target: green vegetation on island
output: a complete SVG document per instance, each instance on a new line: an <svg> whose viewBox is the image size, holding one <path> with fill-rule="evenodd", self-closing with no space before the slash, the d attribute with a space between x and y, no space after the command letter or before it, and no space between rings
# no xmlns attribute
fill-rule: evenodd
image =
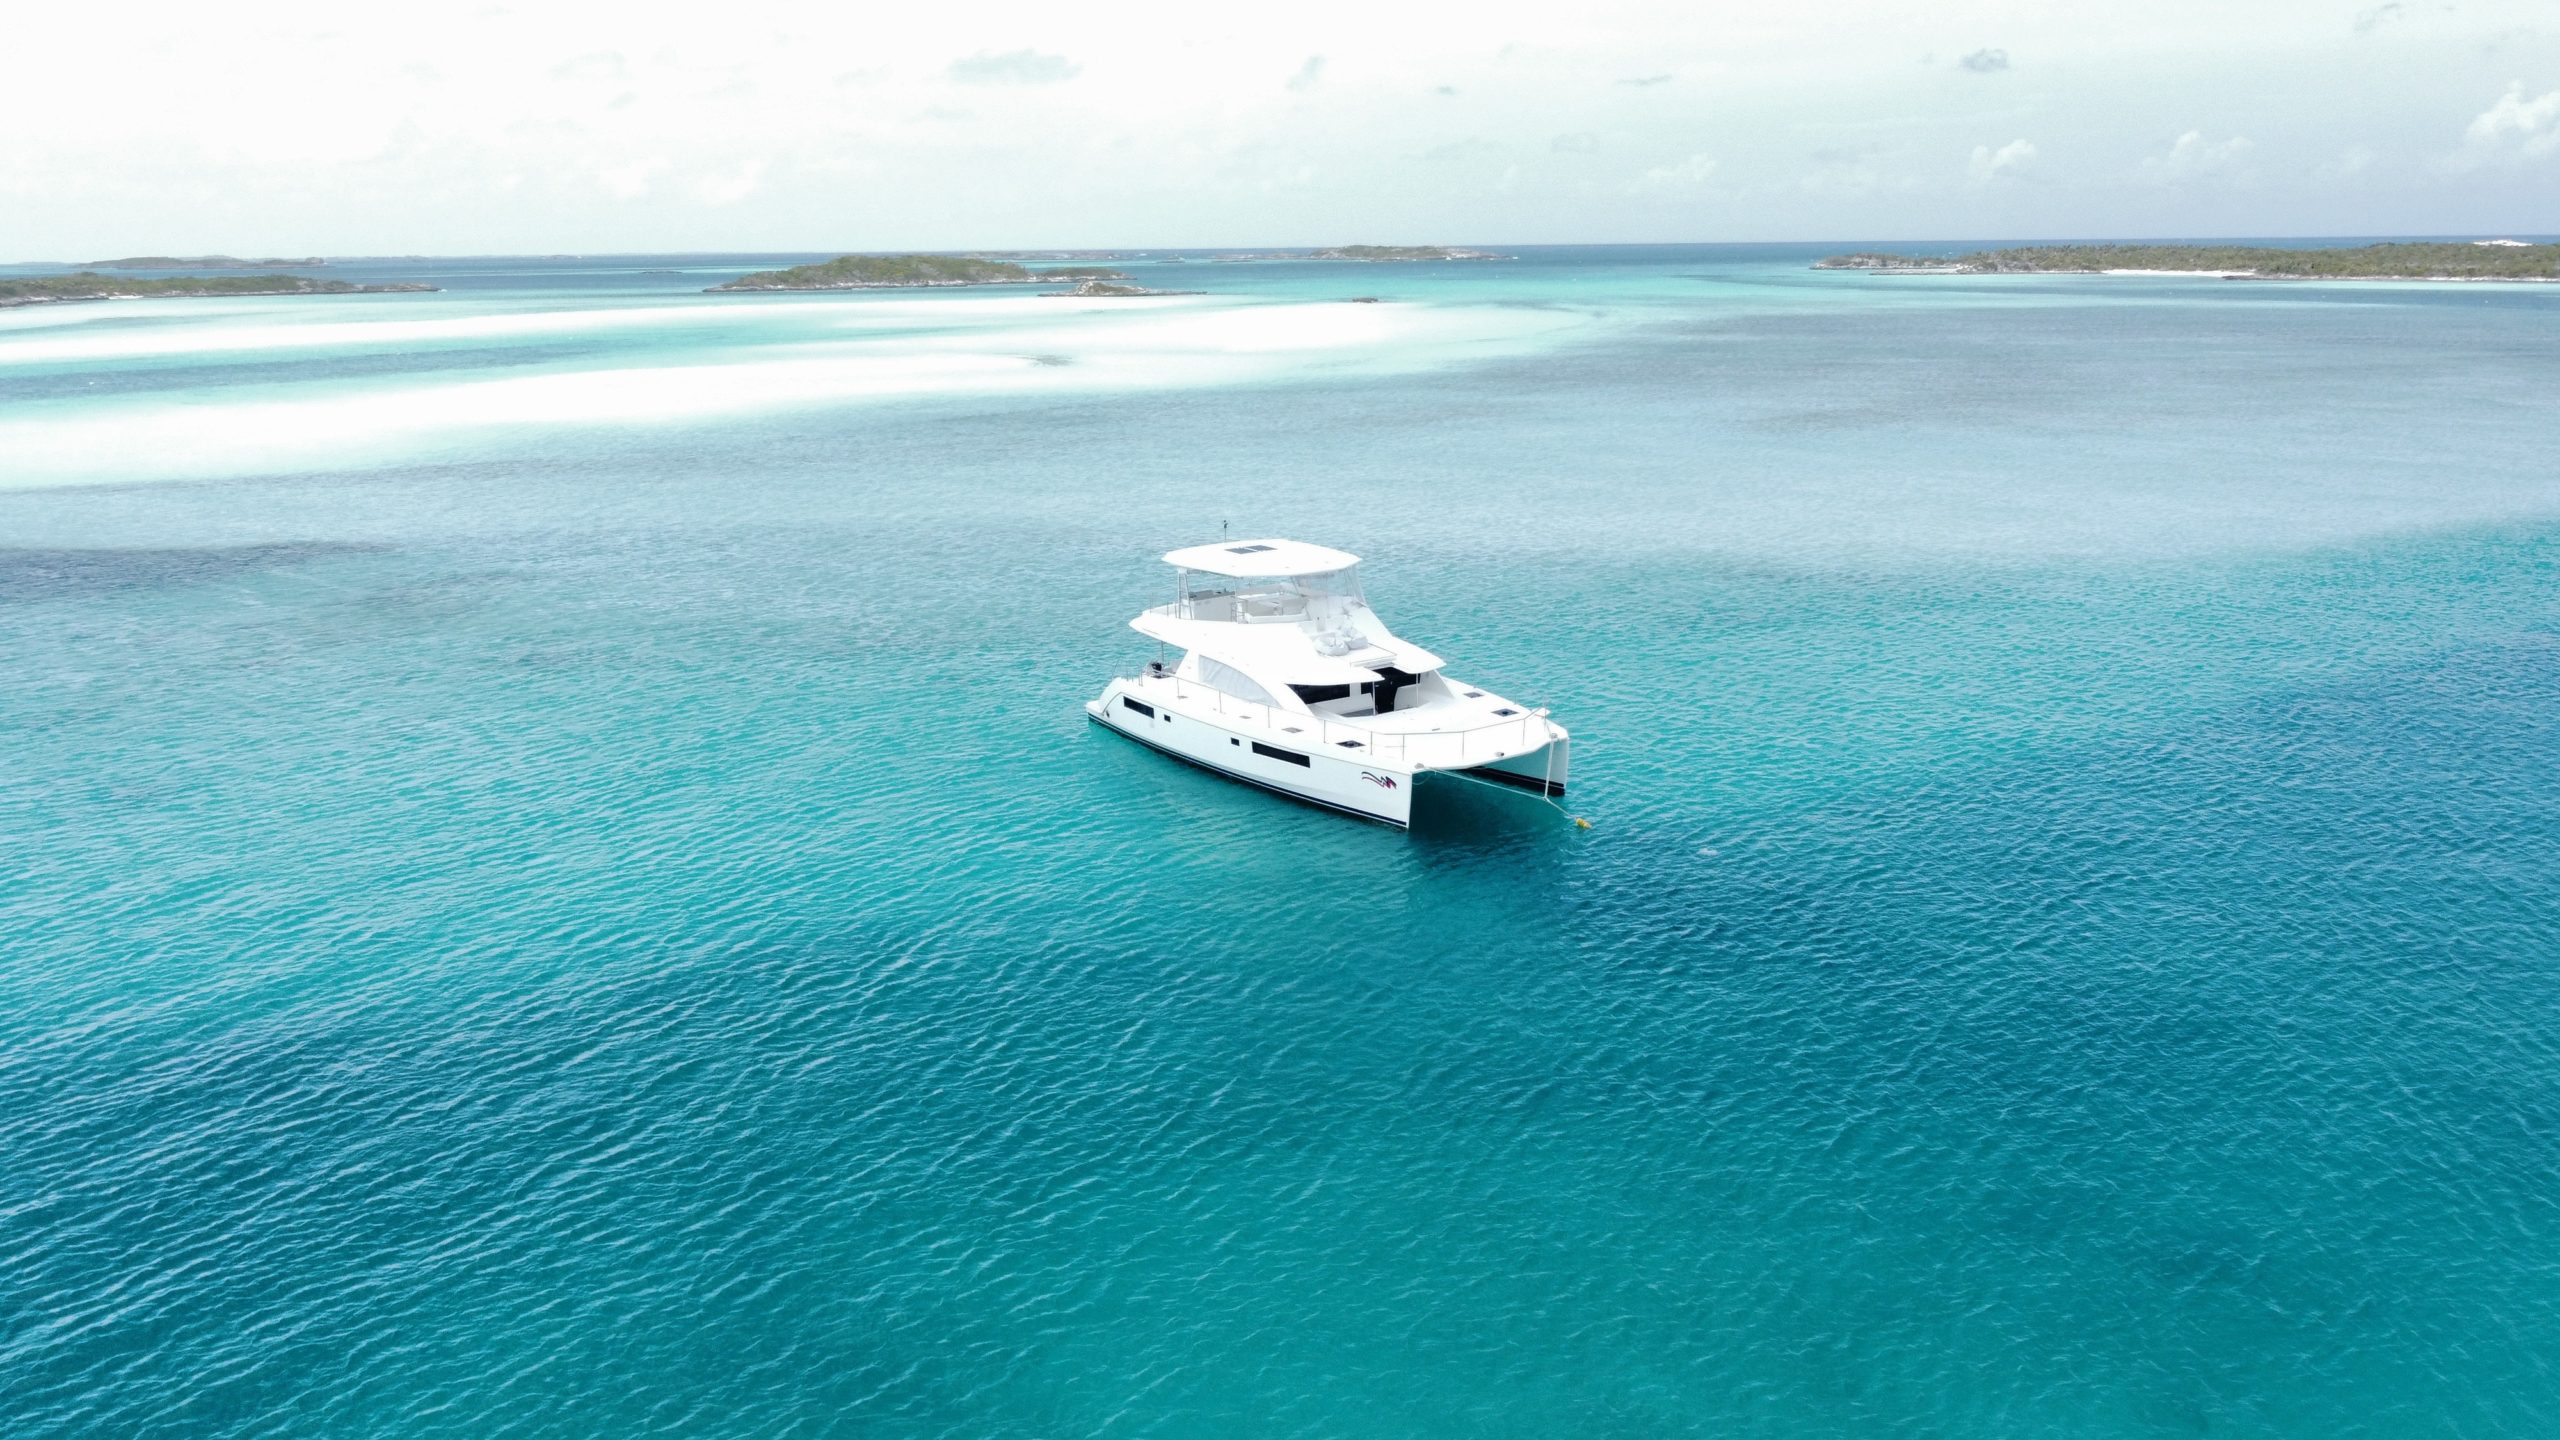
<svg viewBox="0 0 2560 1440"><path fill-rule="evenodd" d="M1351 245L1316 250L1309 258L1320 260L1343 260L1377 262L1440 261L1459 260L1489 260L1502 258L1489 252L1438 246L1401 246Z"/></svg>
<svg viewBox="0 0 2560 1440"><path fill-rule="evenodd" d="M1086 279L1070 290L1043 292L1046 296L1057 297L1097 298L1146 296L1164 293L1141 286L1098 279Z"/></svg>
<svg viewBox="0 0 2560 1440"><path fill-rule="evenodd" d="M1845 254L1816 262L1815 269L1948 274L2078 274L2141 271L2192 273L2263 279L2488 280L2560 280L2560 245L2527 245L2504 242L2390 242L2350 248L2294 249L2240 245L2097 244L2025 247L1934 257L1873 253Z"/></svg>
<svg viewBox="0 0 2560 1440"><path fill-rule="evenodd" d="M1207 293L1202 291L1162 290L1134 284L1097 279L1086 279L1071 289L1040 292L1046 298L1102 298L1188 296Z"/></svg>
<svg viewBox="0 0 2560 1440"><path fill-rule="evenodd" d="M731 291L817 290L964 286L1094 280L1114 281L1126 278L1121 271L1098 267L1066 267L1032 270L1015 263L954 255L907 254L899 255L847 255L826 262L748 274L709 288L705 293Z"/></svg>
<svg viewBox="0 0 2560 1440"><path fill-rule="evenodd" d="M90 269L67 275L0 278L0 307L131 298L195 298L233 296L373 294L433 291L436 287L419 283L362 284L281 274L145 279L105 275Z"/></svg>

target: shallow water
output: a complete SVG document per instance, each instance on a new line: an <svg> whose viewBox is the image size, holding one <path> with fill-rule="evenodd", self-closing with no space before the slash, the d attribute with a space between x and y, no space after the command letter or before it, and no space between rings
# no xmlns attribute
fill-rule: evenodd
<svg viewBox="0 0 2560 1440"><path fill-rule="evenodd" d="M1122 307L1010 295L698 297L746 258L353 266L450 285L438 296L114 305L0 315L0 1156L0 1434L18 1435L2547 1435L2560 1415L2560 493L2560 292L2528 288L1813 275L1810 249L1532 251L1486 266L1159 265L1141 278L1208 296ZM1152 556L1226 525L1354 549L1383 615L1467 676L1551 705L1578 734L1572 828L1531 799L1428 793L1412 835L1365 827L1222 783L1091 731L1079 703L1149 651L1123 624L1166 583Z"/></svg>

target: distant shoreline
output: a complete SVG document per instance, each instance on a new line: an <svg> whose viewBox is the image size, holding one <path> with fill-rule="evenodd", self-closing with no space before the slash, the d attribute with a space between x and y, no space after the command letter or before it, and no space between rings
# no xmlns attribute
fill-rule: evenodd
<svg viewBox="0 0 2560 1440"><path fill-rule="evenodd" d="M414 282L368 284L286 275L261 275L143 279L103 275L92 269L68 275L13 278L0 277L0 308L123 300L412 293L434 292L440 287Z"/></svg>
<svg viewBox="0 0 2560 1440"><path fill-rule="evenodd" d="M848 254L827 261L743 275L705 288L704 293L904 289L1059 283L1123 285L1130 279L1123 271L1097 266L1075 266L1032 269L1002 255L1024 255L1030 252L914 253L874 255ZM1432 246L1383 246L1355 245L1303 251L1214 256L1211 263L1263 259L1381 263L1497 260L1505 257L1490 252Z"/></svg>
<svg viewBox="0 0 2560 1440"><path fill-rule="evenodd" d="M202 255L189 257L169 256L134 256L89 262L80 268L88 270L126 269L194 270L261 270L298 269L324 267L331 262L322 257L244 259L226 255Z"/></svg>
<svg viewBox="0 0 2560 1440"><path fill-rule="evenodd" d="M1982 276L2007 274L2159 276L2268 281L2370 280L2427 283L2548 283L2560 281L2560 246L2494 242L2399 242L2327 249L2299 249L2230 245L2084 245L2022 247L1948 256L1917 256L1872 252L1837 255L1815 262L1811 269L1873 273Z"/></svg>

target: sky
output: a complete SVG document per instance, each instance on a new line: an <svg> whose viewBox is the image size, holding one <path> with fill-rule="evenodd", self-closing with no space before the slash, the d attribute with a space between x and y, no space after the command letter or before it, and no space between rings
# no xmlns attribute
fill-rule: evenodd
<svg viewBox="0 0 2560 1440"><path fill-rule="evenodd" d="M0 124L0 261L78 260L144 253L298 255L2252 236L2560 233L2560 0L2158 0L2103 6L1987 0L1635 0L1202 4L509 4L374 8L290 0L236 7L135 0L102 17L56 5L14 16Z"/></svg>

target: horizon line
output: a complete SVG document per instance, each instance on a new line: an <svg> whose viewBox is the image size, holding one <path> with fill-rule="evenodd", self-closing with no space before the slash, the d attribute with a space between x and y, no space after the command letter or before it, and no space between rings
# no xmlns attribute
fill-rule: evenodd
<svg viewBox="0 0 2560 1440"><path fill-rule="evenodd" d="M1540 242L1426 242L1446 248L1498 248L1511 250L1971 245L2032 246L2082 244L2249 244L2313 241L2357 241L2391 243L2460 243L2476 238L2531 239L2536 243L2560 243L2560 233L2467 232L2426 234L2162 235L1963 237L1864 239L1550 241ZM171 259L246 259L290 265L297 258L322 261L511 259L516 260L653 258L694 256L785 257L808 255L970 255L974 254L1211 253L1315 250L1340 247L1334 243L1261 245L1189 245L1173 244L968 246L855 249L816 247L789 249L566 250L313 253L303 257L245 256L217 250L165 256ZM0 261L0 266L77 268L109 263L113 260L27 259ZM151 258L147 252L135 252L114 259Z"/></svg>

